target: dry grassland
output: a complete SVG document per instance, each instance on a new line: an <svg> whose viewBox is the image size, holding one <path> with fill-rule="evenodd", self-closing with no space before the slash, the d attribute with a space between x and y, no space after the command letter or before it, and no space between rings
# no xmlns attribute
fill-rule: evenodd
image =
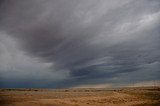
<svg viewBox="0 0 160 106"><path fill-rule="evenodd" d="M0 106L160 106L160 87L137 87L135 88L126 88L106 89L0 89Z"/></svg>

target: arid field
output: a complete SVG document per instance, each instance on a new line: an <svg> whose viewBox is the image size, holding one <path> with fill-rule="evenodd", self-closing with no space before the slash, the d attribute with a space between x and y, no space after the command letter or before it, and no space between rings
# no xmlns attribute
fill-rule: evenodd
<svg viewBox="0 0 160 106"><path fill-rule="evenodd" d="M160 106L160 87L129 87L127 88L117 88L109 89L105 88L101 89L99 88L95 89L91 88L85 89L58 89L8 89L0 89L0 106Z"/></svg>

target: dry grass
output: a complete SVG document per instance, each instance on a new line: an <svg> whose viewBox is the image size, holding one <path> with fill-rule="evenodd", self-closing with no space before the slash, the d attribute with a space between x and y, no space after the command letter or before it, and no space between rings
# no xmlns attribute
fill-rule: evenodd
<svg viewBox="0 0 160 106"><path fill-rule="evenodd" d="M0 89L0 106L159 106L160 102L160 87L150 87L144 88L140 87L142 88L128 88L108 89Z"/></svg>

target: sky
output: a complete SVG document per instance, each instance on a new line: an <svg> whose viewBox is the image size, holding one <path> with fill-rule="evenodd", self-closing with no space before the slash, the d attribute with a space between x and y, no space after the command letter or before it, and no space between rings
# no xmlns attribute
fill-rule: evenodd
<svg viewBox="0 0 160 106"><path fill-rule="evenodd" d="M34 88L38 87L45 88L61 88L84 87L111 87L132 85L141 85L151 83L158 84L160 79L160 0L1 0L0 3L0 87L27 88L31 87Z"/></svg>

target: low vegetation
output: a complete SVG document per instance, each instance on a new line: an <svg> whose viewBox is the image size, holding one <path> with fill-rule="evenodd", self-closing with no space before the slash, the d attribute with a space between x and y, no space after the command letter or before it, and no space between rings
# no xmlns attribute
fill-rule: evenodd
<svg viewBox="0 0 160 106"><path fill-rule="evenodd" d="M134 88L126 88L106 89L0 89L0 106L159 106L160 104L160 87L138 87Z"/></svg>

